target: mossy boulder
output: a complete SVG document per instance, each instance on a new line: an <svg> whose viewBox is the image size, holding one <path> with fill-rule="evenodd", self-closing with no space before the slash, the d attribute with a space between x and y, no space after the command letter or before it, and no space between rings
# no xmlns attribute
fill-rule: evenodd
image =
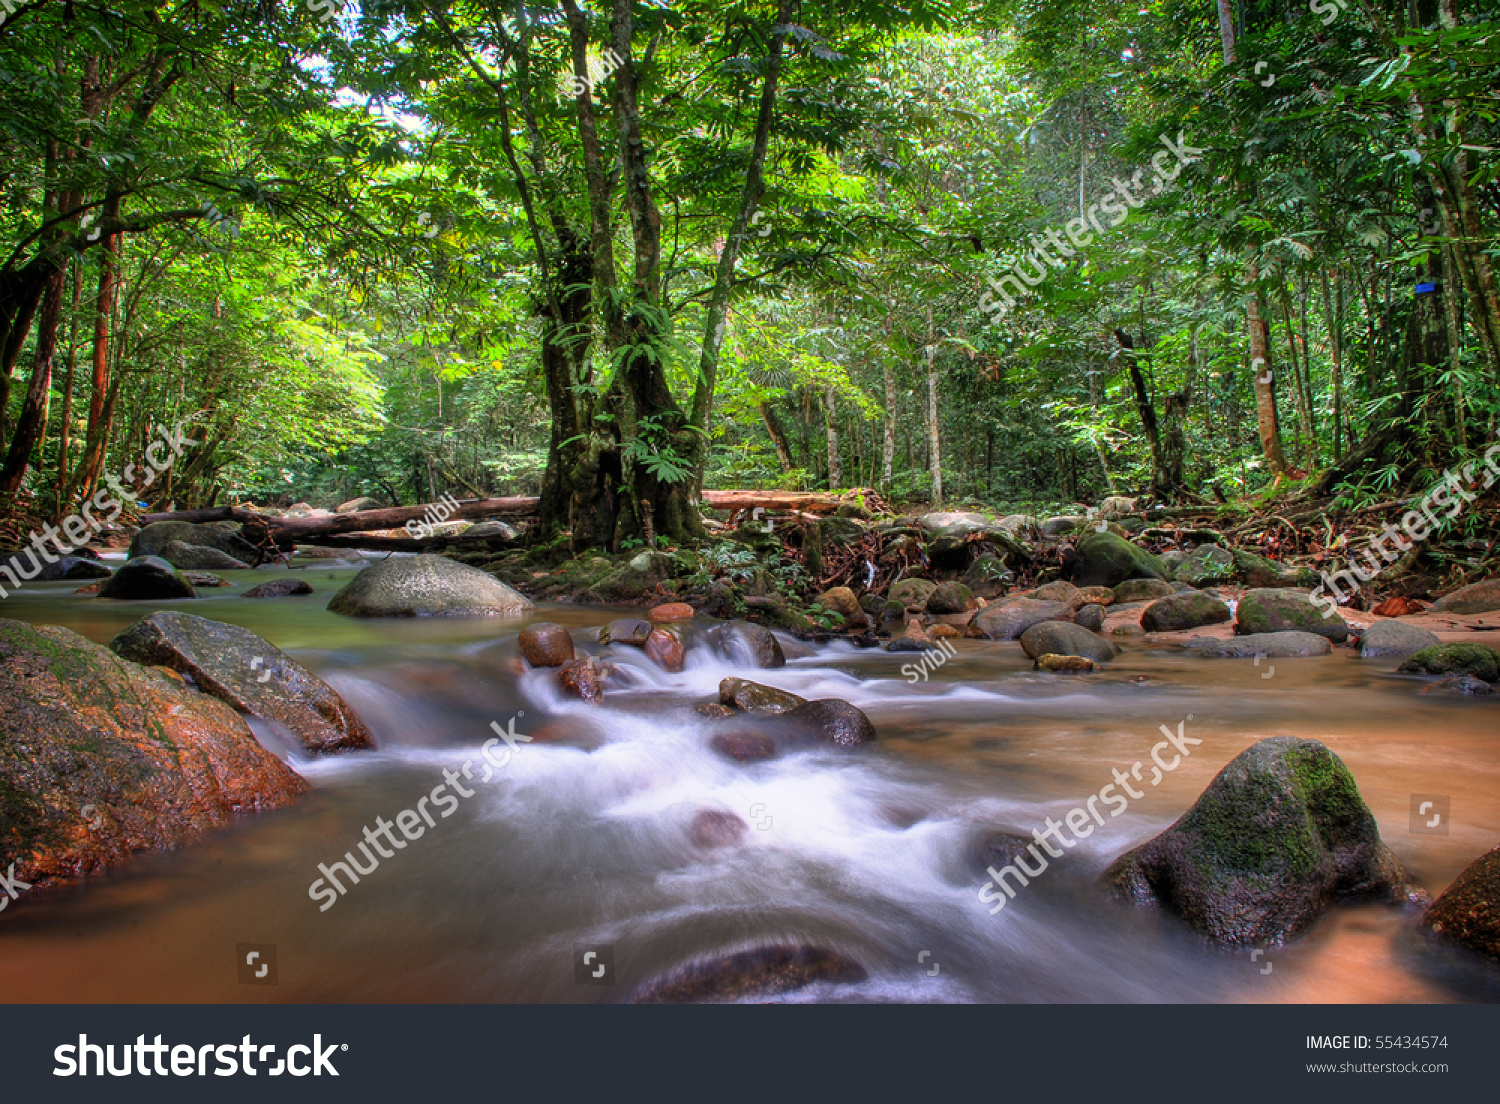
<svg viewBox="0 0 1500 1104"><path fill-rule="evenodd" d="M1163 598L1154 602L1142 613L1141 626L1149 632L1169 632L1186 630L1228 621L1234 616L1228 604L1208 594L1195 591Z"/></svg>
<svg viewBox="0 0 1500 1104"><path fill-rule="evenodd" d="M921 578L906 578L892 584L887 593L888 602L898 602L905 608L923 609L932 593L937 588L937 584L929 580Z"/></svg>
<svg viewBox="0 0 1500 1104"><path fill-rule="evenodd" d="M1159 579L1134 579L1122 582L1111 588L1116 604L1139 601L1149 601L1177 594L1177 588L1170 582Z"/></svg>
<svg viewBox="0 0 1500 1104"><path fill-rule="evenodd" d="M999 595L1013 575L1006 565L1006 561L998 556L988 554L980 556L968 565L961 578L963 583L969 587L974 594L988 599Z"/></svg>
<svg viewBox="0 0 1500 1104"><path fill-rule="evenodd" d="M864 620L863 611L857 598L852 589L842 586L831 588L816 596L813 600L814 604L843 617L846 624L855 625L862 624Z"/></svg>
<svg viewBox="0 0 1500 1104"><path fill-rule="evenodd" d="M180 570L226 570L247 569L252 565L218 549L202 545L195 545L176 540L167 542L160 554L161 558Z"/></svg>
<svg viewBox="0 0 1500 1104"><path fill-rule="evenodd" d="M1406 874L1399 861L1381 841L1376 823L1345 764L1320 742L1285 736L1261 740L1240 754L1223 769L1187 813L1161 835L1119 857L1105 876L1119 895L1138 904L1162 904L1213 941L1233 945L1262 945L1281 942L1306 930L1337 899L1378 896L1397 901L1407 896Z"/></svg>
<svg viewBox="0 0 1500 1104"><path fill-rule="evenodd" d="M259 548L241 536L238 527L232 530L213 524L195 524L186 522L166 521L151 524L142 528L132 540L129 551L129 559L141 556L163 556L168 545L174 542L213 549L225 554L242 564L256 566L264 559ZM214 565L204 564L205 569L212 569Z"/></svg>
<svg viewBox="0 0 1500 1104"><path fill-rule="evenodd" d="M962 614L974 605L974 596L970 588L961 582L947 581L937 585L929 595L926 604L926 612L939 615Z"/></svg>
<svg viewBox="0 0 1500 1104"><path fill-rule="evenodd" d="M66 629L0 619L0 852L18 880L34 885L118 866L138 852L170 849L229 822L238 813L287 806L308 788L300 777L258 742L240 715L228 705L193 688L175 673L133 663Z"/></svg>
<svg viewBox="0 0 1500 1104"><path fill-rule="evenodd" d="M1496 847L1465 868L1431 906L1422 919L1422 926L1444 939L1463 946L1500 964L1500 847Z"/></svg>
<svg viewBox="0 0 1500 1104"><path fill-rule="evenodd" d="M1186 641L1183 646L1206 656L1238 658L1305 658L1331 654L1332 644L1327 637L1305 632L1288 631L1237 636L1230 639L1194 637Z"/></svg>
<svg viewBox="0 0 1500 1104"><path fill-rule="evenodd" d="M249 630L177 611L159 611L137 622L112 639L109 648L121 657L140 664L162 666L191 677L197 688L245 713L275 721L292 732L307 751L322 753L374 747L374 738L366 725L334 689L268 642Z"/></svg>
<svg viewBox="0 0 1500 1104"><path fill-rule="evenodd" d="M103 583L98 594L100 598L119 600L161 601L196 597L196 590L170 563L156 556L140 556L129 560Z"/></svg>
<svg viewBox="0 0 1500 1104"><path fill-rule="evenodd" d="M1167 568L1156 556L1113 533L1092 531L1075 546L1077 555L1072 582L1079 587L1100 586L1114 587L1128 579L1147 578L1165 580L1170 576Z"/></svg>
<svg viewBox="0 0 1500 1104"><path fill-rule="evenodd" d="M1349 636L1348 624L1335 612L1326 613L1311 601L1311 593L1300 590L1265 588L1246 592L1238 602L1235 631L1241 635L1284 632L1305 632L1323 636L1335 643L1344 642Z"/></svg>
<svg viewBox="0 0 1500 1104"><path fill-rule="evenodd" d="M1490 683L1500 679L1500 649L1485 644L1470 642L1457 642L1428 647L1414 654L1397 670L1401 673L1432 675L1468 675Z"/></svg>
<svg viewBox="0 0 1500 1104"><path fill-rule="evenodd" d="M1120 649L1111 642L1072 622L1048 621L1031 626L1020 635L1020 644L1027 656L1035 660L1044 655L1071 656L1085 657L1098 663L1107 662L1119 655Z"/></svg>
<svg viewBox="0 0 1500 1104"><path fill-rule="evenodd" d="M1235 577L1248 587L1259 588L1307 587L1317 584L1317 574L1309 569L1291 568L1261 555L1236 549L1233 553Z"/></svg>
<svg viewBox="0 0 1500 1104"><path fill-rule="evenodd" d="M735 677L722 679L720 686L720 702L727 706L732 706L744 712L759 715L777 715L787 713L805 704L807 700L793 693Z"/></svg>
<svg viewBox="0 0 1500 1104"><path fill-rule="evenodd" d="M1171 577L1176 581L1195 587L1200 587L1230 580L1235 572L1235 561L1232 552L1216 544L1201 544L1189 553L1177 566Z"/></svg>
<svg viewBox="0 0 1500 1104"><path fill-rule="evenodd" d="M434 554L384 559L365 568L334 596L327 607L332 612L359 618L436 616L441 617L519 617L534 609L532 601L483 571Z"/></svg>

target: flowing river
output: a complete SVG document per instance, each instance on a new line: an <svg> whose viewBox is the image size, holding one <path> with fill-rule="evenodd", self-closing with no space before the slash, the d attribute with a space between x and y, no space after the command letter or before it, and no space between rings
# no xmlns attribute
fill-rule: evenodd
<svg viewBox="0 0 1500 1104"><path fill-rule="evenodd" d="M704 618L687 631L687 669L669 675L634 648L595 645L592 630L632 610L546 605L535 616L569 625L581 651L603 654L620 669L601 708L561 696L549 671L526 670L516 643L520 620L350 620L323 609L354 569L316 565L293 573L313 583L313 597L253 601L214 589L174 607L259 632L336 687L375 732L380 750L311 760L259 721L256 734L309 780L313 791L288 810L247 816L172 853L144 855L121 871L30 894L0 917L6 1002L609 1002L688 962L773 942L820 945L862 964L867 981L817 984L778 997L790 1001L1015 1002L1431 1002L1500 1000L1496 978L1417 936L1414 909L1370 904L1336 906L1301 940L1262 952L1215 950L1167 914L1114 903L1097 883L1109 861L1164 829L1190 806L1221 767L1255 740L1286 733L1324 741L1351 769L1383 837L1432 895L1500 838L1500 713L1492 702L1424 696L1393 660L1362 660L1345 648L1326 658L1261 661L1204 658L1134 640L1101 674L1038 674L1015 642L956 641L957 656L915 684L900 669L917 658L837 643L790 648L787 667L759 672L701 639ZM814 698L841 697L865 710L881 735L877 747L856 752L813 751L742 765L708 746L717 723L694 712L732 674ZM979 901L985 836L1043 828L1140 760L1180 721L1201 744L1154 788L1057 861L995 916ZM321 911L308 888L376 823L411 807L472 760L471 798ZM159 605L78 597L69 584L31 584L0 606L0 616L65 626L101 643ZM738 840L711 847L694 838L694 818L707 809L735 815L748 825ZM237 944L274 945L276 985L240 983ZM1450 798L1448 834L1413 833L1412 794ZM485 782L480 747L513 719L519 749ZM575 965L584 948L611 956L616 985L580 983ZM263 571L224 573L238 584L275 577Z"/></svg>

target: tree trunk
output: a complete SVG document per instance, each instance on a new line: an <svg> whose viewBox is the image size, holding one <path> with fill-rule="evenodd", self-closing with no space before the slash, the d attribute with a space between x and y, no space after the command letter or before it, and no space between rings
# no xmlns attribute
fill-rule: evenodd
<svg viewBox="0 0 1500 1104"><path fill-rule="evenodd" d="M897 394L893 361L887 356L884 366L884 383L885 405L884 434L882 457L882 469L880 485L886 493L890 493L893 476L893 464L896 447L897 413Z"/></svg>
<svg viewBox="0 0 1500 1104"><path fill-rule="evenodd" d="M66 273L66 266L58 268L51 276L45 288L38 320L36 344L31 379L0 475L0 494L10 496L17 492L28 468L32 451L40 442L45 431L53 361L56 353L57 337Z"/></svg>
<svg viewBox="0 0 1500 1104"><path fill-rule="evenodd" d="M1257 423L1262 452L1269 471L1277 479L1286 474L1287 467L1283 451L1276 405L1274 376L1272 366L1269 324L1263 319L1256 263L1252 261L1248 265L1247 276L1250 292L1246 305L1250 352L1256 402Z"/></svg>
<svg viewBox="0 0 1500 1104"><path fill-rule="evenodd" d="M828 473L828 485L831 492L836 490L843 484L843 474L841 465L839 432L837 422L837 398L835 389L830 385L824 388L825 427L826 433Z"/></svg>
<svg viewBox="0 0 1500 1104"><path fill-rule="evenodd" d="M927 365L927 427L929 447L929 461L932 484L932 499L934 507L941 508L944 498L940 428L938 407L937 373L935 367L937 344L931 343L925 349ZM935 340L929 333L929 341Z"/></svg>
<svg viewBox="0 0 1500 1104"><path fill-rule="evenodd" d="M788 437L778 415L770 402L760 403L758 409L776 451L779 463L784 473L792 471L795 466Z"/></svg>

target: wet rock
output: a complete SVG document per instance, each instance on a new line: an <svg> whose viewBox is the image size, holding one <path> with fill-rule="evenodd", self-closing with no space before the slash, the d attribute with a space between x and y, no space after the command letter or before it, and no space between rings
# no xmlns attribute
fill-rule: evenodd
<svg viewBox="0 0 1500 1104"><path fill-rule="evenodd" d="M844 618L845 625L861 627L865 622L864 612L858 599L850 588L841 586L832 588L818 595L812 602L817 605Z"/></svg>
<svg viewBox="0 0 1500 1104"><path fill-rule="evenodd" d="M1323 617L1324 610L1312 604L1310 592L1284 589L1260 589L1249 591L1240 599L1237 609L1236 632L1242 634L1274 633L1288 631L1308 632L1323 636L1335 643L1343 642L1349 635L1347 623L1336 612Z"/></svg>
<svg viewBox="0 0 1500 1104"><path fill-rule="evenodd" d="M720 700L722 704L734 707L744 712L757 715L775 715L787 713L805 704L807 700L789 692L735 677L722 679L720 686Z"/></svg>
<svg viewBox="0 0 1500 1104"><path fill-rule="evenodd" d="M682 672L684 665L684 647L677 634L666 629L658 628L650 634L644 647L645 654L665 670L672 673Z"/></svg>
<svg viewBox="0 0 1500 1104"><path fill-rule="evenodd" d="M566 662L557 671L556 680L560 688L566 693L579 698L588 704L603 704L604 694L601 685L604 673L591 657L581 657Z"/></svg>
<svg viewBox="0 0 1500 1104"><path fill-rule="evenodd" d="M737 712L730 707L718 702L706 702L697 704L693 709L700 715L713 719L723 719L733 717Z"/></svg>
<svg viewBox="0 0 1500 1104"><path fill-rule="evenodd" d="M1469 675L1491 683L1500 678L1500 649L1480 643L1459 642L1427 647L1417 652L1398 668L1399 673L1438 675Z"/></svg>
<svg viewBox="0 0 1500 1104"><path fill-rule="evenodd" d="M812 731L820 742L846 748L850 748L877 741L877 734L875 728L863 711L848 702L838 699L819 699L805 702L786 714L788 719Z"/></svg>
<svg viewBox="0 0 1500 1104"><path fill-rule="evenodd" d="M1234 614L1226 603L1205 593L1196 591L1159 599L1146 608L1142 615L1141 624L1148 632L1173 632L1230 621Z"/></svg>
<svg viewBox="0 0 1500 1104"><path fill-rule="evenodd" d="M631 1004L670 1004L735 1000L791 991L817 982L851 983L866 980L867 972L856 963L834 952L808 945L779 945L758 948L697 962L649 983L631 998Z"/></svg>
<svg viewBox="0 0 1500 1104"><path fill-rule="evenodd" d="M1115 586L1129 579L1142 578L1167 579L1168 572L1165 566L1151 553L1110 532L1091 532L1076 544L1077 557L1072 581L1079 587L1094 586Z"/></svg>
<svg viewBox="0 0 1500 1104"><path fill-rule="evenodd" d="M562 625L550 622L535 622L522 629L518 637L518 643L523 656L533 668L557 668L575 658L574 642L568 629Z"/></svg>
<svg viewBox="0 0 1500 1104"><path fill-rule="evenodd" d="M360 618L437 616L448 617L519 617L534 609L532 601L480 570L434 554L385 559L366 567L335 595L327 607L332 612Z"/></svg>
<svg viewBox="0 0 1500 1104"><path fill-rule="evenodd" d="M150 524L141 529L132 540L129 551L129 559L141 556L162 556L170 543L179 542L185 545L210 548L227 555L242 565L257 566L263 559L260 550L237 532L211 524L201 525L184 522L167 521ZM214 564L202 564L204 569L214 569Z"/></svg>
<svg viewBox="0 0 1500 1104"><path fill-rule="evenodd" d="M948 581L938 584L928 597L925 607L928 612L935 615L943 615L964 613L974 605L974 596L969 587L959 582Z"/></svg>
<svg viewBox="0 0 1500 1104"><path fill-rule="evenodd" d="M150 615L126 629L109 643L113 652L136 663L167 667L192 678L199 689L242 712L279 722L292 732L307 751L322 753L374 747L374 738L368 728L334 689L264 639L246 629L181 612L165 611Z"/></svg>
<svg viewBox="0 0 1500 1104"><path fill-rule="evenodd" d="M891 585L887 593L888 602L900 603L903 609L924 609L928 599L938 586L929 580L920 578L905 578Z"/></svg>
<svg viewBox="0 0 1500 1104"><path fill-rule="evenodd" d="M1421 693L1475 697L1492 696L1496 692L1489 684L1472 676L1462 675L1444 679L1423 689Z"/></svg>
<svg viewBox="0 0 1500 1104"><path fill-rule="evenodd" d="M96 582L76 589L74 593L78 595L96 595L101 591L104 584L101 582Z"/></svg>
<svg viewBox="0 0 1500 1104"><path fill-rule="evenodd" d="M111 578L105 581L99 592L100 598L126 600L168 600L182 598L196 598L196 593L191 584L166 561L153 555L129 559Z"/></svg>
<svg viewBox="0 0 1500 1104"><path fill-rule="evenodd" d="M762 669L778 668L785 665L786 657L779 642L770 630L750 622L736 620L716 627L710 634L711 642L732 658Z"/></svg>
<svg viewBox="0 0 1500 1104"><path fill-rule="evenodd" d="M1360 655L1364 658L1411 655L1424 649L1438 646L1442 643L1434 633L1416 626L1394 621L1381 621L1371 626L1363 635L1360 642Z"/></svg>
<svg viewBox="0 0 1500 1104"><path fill-rule="evenodd" d="M1116 602L1115 593L1110 587L1093 587L1079 588L1077 596L1081 604L1095 604L1106 607Z"/></svg>
<svg viewBox="0 0 1500 1104"><path fill-rule="evenodd" d="M217 549L205 546L187 544L180 541L168 541L159 556L180 570L230 570L249 569L249 564Z"/></svg>
<svg viewBox="0 0 1500 1104"><path fill-rule="evenodd" d="M1235 572L1235 562L1233 554L1228 550L1216 544L1201 544L1189 553L1177 566L1171 575L1174 580L1195 587L1200 587L1230 580Z"/></svg>
<svg viewBox="0 0 1500 1104"><path fill-rule="evenodd" d="M1070 673L1086 673L1098 670L1100 666L1091 658L1075 655L1049 654L1037 656L1034 669L1046 671Z"/></svg>
<svg viewBox="0 0 1500 1104"><path fill-rule="evenodd" d="M1500 579L1491 579L1462 587L1438 599L1431 607L1431 611L1454 614L1471 614L1500 610Z"/></svg>
<svg viewBox="0 0 1500 1104"><path fill-rule="evenodd" d="M238 813L287 806L308 788L305 781L257 742L242 717L229 706L190 687L176 674L132 663L66 629L0 620L0 852L13 879L34 885L118 866L139 852L172 848L228 823Z"/></svg>
<svg viewBox="0 0 1500 1104"><path fill-rule="evenodd" d="M1102 631L1105 614L1103 606L1095 604L1088 604L1078 608L1075 612L1074 619L1076 623L1092 632L1098 633Z"/></svg>
<svg viewBox="0 0 1500 1104"><path fill-rule="evenodd" d="M33 548L21 552L0 555L0 568L7 569L17 582L33 581L44 582L109 578L111 571L96 560L77 555L57 556L54 549L44 543L43 549L53 557L53 562L48 563L44 556L38 556ZM8 586L12 581L9 576L0 577L0 586Z"/></svg>
<svg viewBox="0 0 1500 1104"><path fill-rule="evenodd" d="M1007 640L1017 638L1034 625L1048 621L1074 619L1075 613L1070 602L1042 602L1027 598L1017 598L986 608L976 615L972 622L984 635L993 640Z"/></svg>
<svg viewBox="0 0 1500 1104"><path fill-rule="evenodd" d="M747 732L720 733L712 737L710 744L711 748L720 754L739 762L753 762L775 758L777 754L776 745L770 737L764 734Z"/></svg>
<svg viewBox="0 0 1500 1104"><path fill-rule="evenodd" d="M233 586L230 582L211 572L203 571L185 571L181 573L188 583L196 589L209 588L222 588Z"/></svg>
<svg viewBox="0 0 1500 1104"><path fill-rule="evenodd" d="M652 607L647 614L649 620L658 624L691 619L697 614L691 605L680 602L674 602Z"/></svg>
<svg viewBox="0 0 1500 1104"><path fill-rule="evenodd" d="M1471 863L1433 903L1421 921L1422 926L1443 939L1467 948L1495 962L1500 962L1500 846Z"/></svg>
<svg viewBox="0 0 1500 1104"><path fill-rule="evenodd" d="M1290 631L1247 635L1224 640L1210 638L1194 637L1185 642L1183 646L1206 656L1240 658L1252 658L1258 656L1270 658L1303 658L1330 654L1333 646L1327 637L1310 633Z"/></svg>
<svg viewBox="0 0 1500 1104"><path fill-rule="evenodd" d="M1178 594L1177 588L1167 581L1155 579L1126 580L1112 589L1112 593L1117 604L1123 604L1136 601L1149 601Z"/></svg>
<svg viewBox="0 0 1500 1104"><path fill-rule="evenodd" d="M1407 893L1405 870L1385 845L1346 765L1321 743L1287 736L1260 740L1225 766L1189 811L1167 831L1116 860L1105 876L1119 895L1138 904L1160 903L1211 939L1224 944L1259 945L1279 942L1306 930L1336 899L1380 895L1398 901Z"/></svg>
<svg viewBox="0 0 1500 1104"><path fill-rule="evenodd" d="M621 618L610 622L600 633L599 640L601 644L618 644L643 647L654 627L650 622L637 618Z"/></svg>
<svg viewBox="0 0 1500 1104"><path fill-rule="evenodd" d="M1043 655L1082 656L1100 663L1106 662L1118 656L1120 649L1111 642L1074 623L1058 621L1046 621L1028 628L1019 638L1022 649L1033 660Z"/></svg>
<svg viewBox="0 0 1500 1104"><path fill-rule="evenodd" d="M241 597L255 599L273 598L305 595L314 593L313 587L302 579L282 578L260 584L246 591Z"/></svg>
<svg viewBox="0 0 1500 1104"><path fill-rule="evenodd" d="M888 643L884 648L889 652L921 652L930 647L930 642L926 643L914 637L904 636Z"/></svg>
<svg viewBox="0 0 1500 1104"><path fill-rule="evenodd" d="M1058 580L1036 588L1029 596L1033 600L1055 602L1065 602L1069 604L1075 609L1085 604L1080 589L1069 582Z"/></svg>
<svg viewBox="0 0 1500 1104"><path fill-rule="evenodd" d="M928 631L928 635L933 639L952 638L958 638L962 636L961 630L952 625L940 623L931 627Z"/></svg>
<svg viewBox="0 0 1500 1104"><path fill-rule="evenodd" d="M695 815L689 829L690 838L697 847L705 849L715 849L735 845L745 834L749 827L742 818L730 812L719 810L702 810Z"/></svg>

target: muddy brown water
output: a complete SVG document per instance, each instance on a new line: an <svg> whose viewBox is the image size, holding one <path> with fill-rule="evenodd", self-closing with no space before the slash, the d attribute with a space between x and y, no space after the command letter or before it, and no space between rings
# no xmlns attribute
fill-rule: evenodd
<svg viewBox="0 0 1500 1104"><path fill-rule="evenodd" d="M265 725L257 733L311 781L313 792L292 809L238 819L230 828L102 877L25 894L0 916L0 999L11 1002L595 1002L627 999L634 987L699 958L772 942L816 943L860 962L868 981L811 987L777 998L796 1001L1035 1002L1440 1002L1500 1000L1500 974L1421 937L1415 909L1364 904L1335 907L1304 938L1257 953L1210 948L1167 914L1115 904L1097 886L1106 864L1177 819L1224 764L1258 738L1287 734L1322 740L1349 765L1386 841L1434 895L1500 837L1500 704L1420 695L1422 682L1393 674L1396 660L1361 660L1345 649L1317 659L1261 661L1202 658L1134 639L1104 673L1088 676L1036 674L1016 644L959 640L956 657L914 684L901 671L915 657L822 644L778 671L756 672L690 633L687 670L667 675L632 648L600 649L589 632L624 611L551 605L536 615L572 626L581 649L608 655L619 667L603 709L560 698L547 672L525 671L515 644L522 621L351 621L323 609L352 568L308 567L313 597L252 601L235 595L282 572L225 573L237 586L172 606L260 632L336 686L378 735L379 751L308 761ZM807 752L745 766L708 748L716 724L691 711L733 673L812 697L843 697L868 712L882 739L861 753ZM1182 721L1193 753L993 915L977 896L986 876L975 845L989 832L1040 829L1139 761ZM392 821L469 762L471 797L322 910L309 887L382 817ZM74 584L32 585L0 604L0 616L69 627L100 643L159 605L73 596ZM693 841L693 818L706 809L737 815L747 826L737 842L706 849ZM274 945L277 984L241 983L236 946ZM512 719L527 742L485 781L482 746ZM1413 794L1449 800L1447 834L1414 832ZM586 948L612 954L611 985L579 983L575 961Z"/></svg>

